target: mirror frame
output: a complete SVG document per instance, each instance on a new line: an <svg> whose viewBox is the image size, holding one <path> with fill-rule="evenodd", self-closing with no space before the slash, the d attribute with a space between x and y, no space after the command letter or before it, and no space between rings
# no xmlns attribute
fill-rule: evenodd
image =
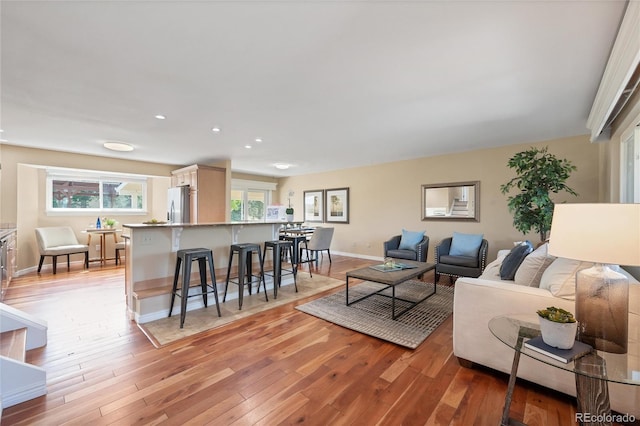
<svg viewBox="0 0 640 426"><path fill-rule="evenodd" d="M465 182L446 183L434 184L424 184L421 186L422 200L422 207L421 220L424 221L434 220L439 221L464 221L479 222L480 218L480 207L479 202L480 198L479 194L480 190L480 181L469 181ZM462 187L473 187L473 217L461 217L449 216L445 214L441 215L427 215L427 191L431 189L452 189L459 188Z"/></svg>

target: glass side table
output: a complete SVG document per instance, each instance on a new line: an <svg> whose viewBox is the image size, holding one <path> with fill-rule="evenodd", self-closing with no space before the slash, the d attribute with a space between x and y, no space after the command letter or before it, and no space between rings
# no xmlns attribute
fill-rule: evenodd
<svg viewBox="0 0 640 426"><path fill-rule="evenodd" d="M510 405L515 384L520 356L522 354L551 366L574 373L576 382L578 413L586 413L595 414L594 418L607 420L602 422L578 423L585 424L611 425L611 413L607 383L612 382L640 386L640 361L637 356L628 356L628 354L612 354L600 351L596 351L567 363L560 362L548 356L529 349L523 345L526 340L541 335L537 314L523 314L519 315L498 316L490 320L488 326L493 335L508 346L514 349L514 357L502 416L501 425L523 425L509 418ZM630 346L639 344L630 337Z"/></svg>

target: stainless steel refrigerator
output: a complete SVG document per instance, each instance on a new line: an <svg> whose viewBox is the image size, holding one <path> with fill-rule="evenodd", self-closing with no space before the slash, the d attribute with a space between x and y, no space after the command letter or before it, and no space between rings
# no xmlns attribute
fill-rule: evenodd
<svg viewBox="0 0 640 426"><path fill-rule="evenodd" d="M169 223L190 223L190 187L187 185L168 189L167 219Z"/></svg>

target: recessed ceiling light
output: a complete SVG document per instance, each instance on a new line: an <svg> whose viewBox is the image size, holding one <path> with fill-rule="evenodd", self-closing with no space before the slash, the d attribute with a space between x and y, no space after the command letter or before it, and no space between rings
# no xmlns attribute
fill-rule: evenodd
<svg viewBox="0 0 640 426"><path fill-rule="evenodd" d="M0 129L0 133L4 132L4 130L2 129Z"/></svg>
<svg viewBox="0 0 640 426"><path fill-rule="evenodd" d="M156 117L154 118L156 118L160 120L162 120L166 119L166 116L159 114L154 116Z"/></svg>
<svg viewBox="0 0 640 426"><path fill-rule="evenodd" d="M257 138L256 137L255 142L260 143L263 141L262 138Z"/></svg>
<svg viewBox="0 0 640 426"><path fill-rule="evenodd" d="M121 142L105 142L103 145L105 148L110 150L124 152L133 151L133 148L134 149L132 145Z"/></svg>
<svg viewBox="0 0 640 426"><path fill-rule="evenodd" d="M213 127L211 130L212 132L217 133L221 131L222 130L218 127Z"/></svg>
<svg viewBox="0 0 640 426"><path fill-rule="evenodd" d="M273 165L278 169L283 170L289 169L291 165L290 164L282 163L277 163Z"/></svg>
<svg viewBox="0 0 640 426"><path fill-rule="evenodd" d="M251 149L253 147L250 145L245 145L246 150L247 149Z"/></svg>

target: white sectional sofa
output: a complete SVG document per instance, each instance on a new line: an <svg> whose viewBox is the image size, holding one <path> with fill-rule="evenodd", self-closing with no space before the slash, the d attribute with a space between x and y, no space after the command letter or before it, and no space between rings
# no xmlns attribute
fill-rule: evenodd
<svg viewBox="0 0 640 426"><path fill-rule="evenodd" d="M536 310L551 306L555 306L574 312L575 271L592 265L560 258L556 259L547 255L545 245L528 255L517 271L514 281L501 280L499 272L501 263L508 251L501 251L495 261L488 265L483 274L478 278L460 278L455 282L453 340L454 353L465 366L464 360L510 374L514 354L513 350L493 336L488 327L489 320L497 316L515 314L531 314L535 317ZM546 364L526 356L521 356L518 370L518 377L570 395L576 396L575 379L573 373ZM640 420L640 386L609 383L611 409L620 413L633 415ZM640 342L640 284L630 276L629 323L629 333L636 342ZM629 345L627 367L640 376L640 344ZM607 357L607 363L616 362L625 356L611 354L611 360Z"/></svg>

